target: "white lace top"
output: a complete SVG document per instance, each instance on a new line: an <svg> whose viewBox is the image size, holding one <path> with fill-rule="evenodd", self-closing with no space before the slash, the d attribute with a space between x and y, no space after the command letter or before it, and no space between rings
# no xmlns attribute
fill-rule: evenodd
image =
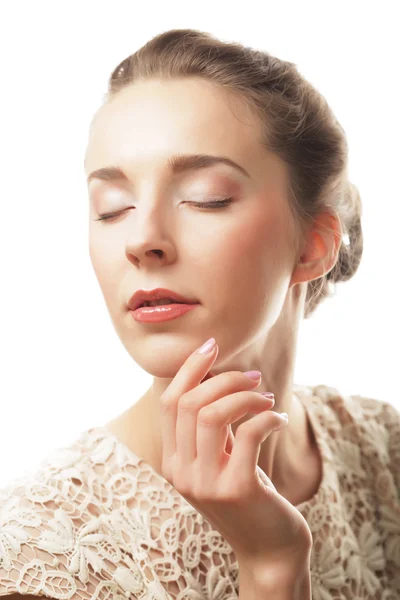
<svg viewBox="0 0 400 600"><path fill-rule="evenodd" d="M17 592L60 599L123 600L127 599L228 600L238 598L238 564L231 548L222 537L166 480L103 427L94 427L81 435L74 443L51 454L32 475L14 480L0 492L0 596ZM314 539L311 562L312 600L400 600L400 414L390 403L359 396L342 396L337 389L321 385L316 387L298 386L294 388L306 407L323 460L323 479L317 493L309 500L297 506L309 524Z"/></svg>

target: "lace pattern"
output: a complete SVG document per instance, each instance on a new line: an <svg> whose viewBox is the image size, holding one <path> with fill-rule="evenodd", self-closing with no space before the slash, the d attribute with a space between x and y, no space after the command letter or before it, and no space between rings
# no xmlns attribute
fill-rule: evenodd
<svg viewBox="0 0 400 600"><path fill-rule="evenodd" d="M103 427L92 427L69 446L53 451L35 472L13 481L0 492L0 597L13 593L40 595L61 600L124 600L131 598L150 600L235 600L239 592L238 564L231 548L219 533L162 477ZM314 540L311 559L312 600L398 600L400 596L400 413L389 403L359 396L343 396L334 388L321 385L316 387L294 386L306 408L323 461L323 478L317 493L309 500L297 506L309 524Z"/></svg>

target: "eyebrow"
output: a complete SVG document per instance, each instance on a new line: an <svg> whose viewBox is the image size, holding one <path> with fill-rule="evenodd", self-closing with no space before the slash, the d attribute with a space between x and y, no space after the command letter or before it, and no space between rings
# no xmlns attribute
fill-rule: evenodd
<svg viewBox="0 0 400 600"><path fill-rule="evenodd" d="M167 165L168 170L173 174L178 174L188 170L207 168L216 164L225 164L234 168L247 177L251 178L250 174L241 166L228 157L202 154L179 154L173 156L168 160ZM94 179L105 181L124 180L125 182L128 178L121 168L116 166L106 166L93 171L87 176L87 183Z"/></svg>

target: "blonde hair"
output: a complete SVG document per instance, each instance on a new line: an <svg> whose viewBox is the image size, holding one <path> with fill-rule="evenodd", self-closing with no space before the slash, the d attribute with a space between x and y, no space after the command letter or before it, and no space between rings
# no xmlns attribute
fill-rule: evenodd
<svg viewBox="0 0 400 600"><path fill-rule="evenodd" d="M308 283L304 315L306 320L323 299L333 295L336 283L349 280L358 270L363 250L363 235L361 225L362 206L358 189L347 179L348 147L345 133L325 99L298 71L296 65L255 49L233 42L224 42L208 33L190 29L173 29L157 35L118 65L110 76L105 102L109 101L122 89L140 80L158 79L163 80L190 77L201 77L222 87L239 96L260 120L263 146L275 153L287 164L289 176L288 186L289 206L299 235L295 241L297 253L305 242L307 231L319 213L327 211L338 218L343 236L337 262L327 274Z"/></svg>

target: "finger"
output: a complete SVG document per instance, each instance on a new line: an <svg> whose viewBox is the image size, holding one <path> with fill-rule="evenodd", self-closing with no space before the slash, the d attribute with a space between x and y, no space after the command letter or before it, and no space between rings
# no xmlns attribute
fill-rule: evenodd
<svg viewBox="0 0 400 600"><path fill-rule="evenodd" d="M179 400L184 393L189 391L198 385L207 375L218 354L218 345L215 345L210 354L200 354L197 350L191 354L183 364L172 381L162 395L160 401L161 433L163 449L163 461L172 457L176 451L176 435L177 405ZM191 441L195 448L195 439Z"/></svg>
<svg viewBox="0 0 400 600"><path fill-rule="evenodd" d="M206 375L202 380L201 383L215 376L209 371Z"/></svg>
<svg viewBox="0 0 400 600"><path fill-rule="evenodd" d="M241 484L250 487L256 472L259 458L261 443L271 434L284 428L288 423L277 411L269 410L240 425L236 431L234 445L228 465L228 470L230 477L237 479L239 473Z"/></svg>
<svg viewBox="0 0 400 600"><path fill-rule="evenodd" d="M228 426L228 431L225 448L225 453L229 455L231 454L233 448L234 442L234 436L232 430L231 425Z"/></svg>
<svg viewBox="0 0 400 600"><path fill-rule="evenodd" d="M277 492L276 488L272 482L261 468L260 468L257 463L256 471L258 476L262 483L264 487L267 487L274 490L276 492Z"/></svg>
<svg viewBox="0 0 400 600"><path fill-rule="evenodd" d="M197 457L199 461L199 467L204 470L204 480L218 476L222 468L227 462L227 457L225 451L229 425L235 422L250 413L257 413L271 408L274 403L274 399L269 399L256 392L243 391L228 395L204 407L199 411L197 421Z"/></svg>
<svg viewBox="0 0 400 600"><path fill-rule="evenodd" d="M232 371L220 374L202 383L192 390L182 396L178 403L177 411L176 430L176 454L180 467L184 469L190 466L196 458L198 454L196 441L198 428L197 424L199 411L205 407L211 405L222 398L230 394L241 391L248 391L258 385L260 382L250 379L240 371ZM219 437L219 444L223 443ZM218 455L221 456L221 450Z"/></svg>

